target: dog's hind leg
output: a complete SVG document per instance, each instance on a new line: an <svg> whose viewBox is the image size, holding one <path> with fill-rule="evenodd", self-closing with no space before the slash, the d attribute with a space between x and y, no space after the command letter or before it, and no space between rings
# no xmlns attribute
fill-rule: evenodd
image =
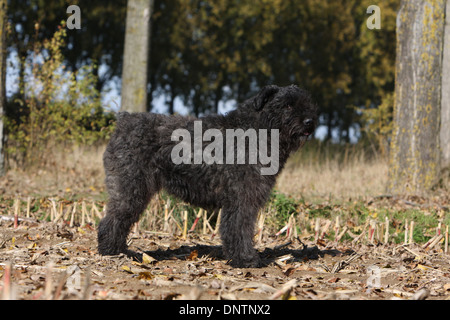
<svg viewBox="0 0 450 320"><path fill-rule="evenodd" d="M101 255L116 255L122 253L139 259L139 255L129 250L126 243L127 237L133 224L138 221L141 214L145 209L151 197L156 191L151 189L149 182L144 175L137 172L133 172L126 175L114 176L107 174L106 180L106 184L110 198L107 204L106 216L101 220L98 229L98 250Z"/></svg>

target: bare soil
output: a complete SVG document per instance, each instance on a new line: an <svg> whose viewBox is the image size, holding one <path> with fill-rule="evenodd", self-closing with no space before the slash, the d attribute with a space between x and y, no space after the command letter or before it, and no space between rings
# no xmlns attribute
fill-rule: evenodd
<svg viewBox="0 0 450 320"><path fill-rule="evenodd" d="M348 299L378 300L391 299L450 299L450 256L443 253L441 249L427 251L418 245L373 245L344 242L321 241L313 243L297 239L289 241L283 236L278 237L265 235L258 248L266 266L258 269L231 268L223 258L219 241L209 235L189 234L186 240L168 234L145 232L134 233L130 240L130 248L146 252L143 263L139 263L122 256L102 257L97 254L96 243L96 229L87 224L83 227L70 227L63 220L57 223L20 219L17 228L8 216L0 216L0 293L4 299L146 299L157 300L188 299L196 300L241 299L295 299L299 300Z"/></svg>

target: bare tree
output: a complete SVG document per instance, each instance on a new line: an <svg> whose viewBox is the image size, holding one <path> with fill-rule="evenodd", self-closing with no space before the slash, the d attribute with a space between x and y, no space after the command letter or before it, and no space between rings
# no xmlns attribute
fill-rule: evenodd
<svg viewBox="0 0 450 320"><path fill-rule="evenodd" d="M419 194L428 192L437 181L439 175L441 154L439 140L440 128L442 56L446 0L427 1L417 0L403 0L397 19L397 48L395 101L394 118L394 129L391 150L389 177L389 188L392 193L412 193Z"/></svg>
<svg viewBox="0 0 450 320"><path fill-rule="evenodd" d="M144 112L147 108L147 80L150 33L150 19L153 7L153 0L128 0L126 24L125 43L122 76L121 110L132 112Z"/></svg>

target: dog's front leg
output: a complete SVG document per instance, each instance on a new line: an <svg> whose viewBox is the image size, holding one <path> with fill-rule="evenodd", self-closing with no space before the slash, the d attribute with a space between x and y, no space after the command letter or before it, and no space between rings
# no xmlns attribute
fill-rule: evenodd
<svg viewBox="0 0 450 320"><path fill-rule="evenodd" d="M222 216L220 226L220 230L224 253L231 266L243 268L262 267L262 263L258 252L254 249L253 244L254 228L258 210L253 208L241 207L234 205L222 208Z"/></svg>

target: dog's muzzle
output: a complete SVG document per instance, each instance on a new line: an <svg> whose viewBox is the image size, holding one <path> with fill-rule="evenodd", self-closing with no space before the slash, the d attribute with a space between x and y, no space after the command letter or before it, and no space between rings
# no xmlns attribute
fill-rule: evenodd
<svg viewBox="0 0 450 320"><path fill-rule="evenodd" d="M303 135L307 136L311 135L314 131L314 127L315 127L313 119L307 119L303 121L304 128L303 133Z"/></svg>

